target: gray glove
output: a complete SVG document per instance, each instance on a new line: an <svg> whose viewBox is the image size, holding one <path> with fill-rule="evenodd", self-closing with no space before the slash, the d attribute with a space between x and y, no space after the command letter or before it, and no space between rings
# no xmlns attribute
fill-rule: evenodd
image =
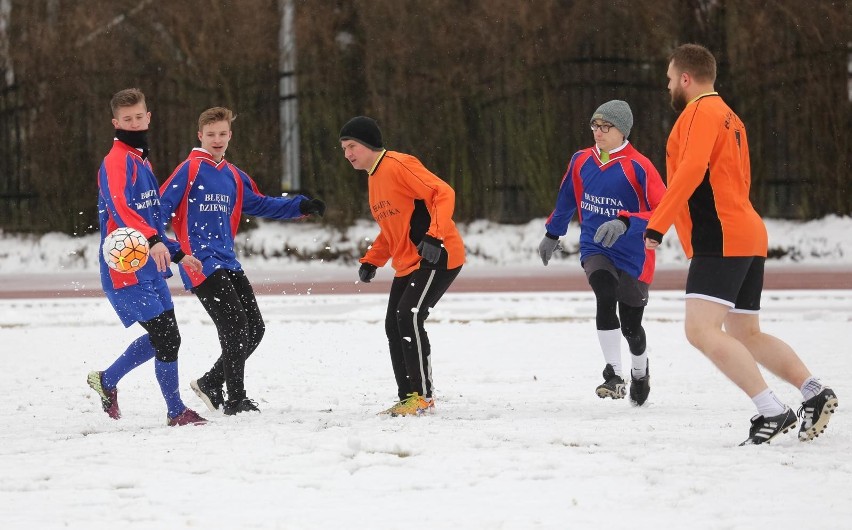
<svg viewBox="0 0 852 530"><path fill-rule="evenodd" d="M625 233L628 227L626 222L621 218L617 218L606 222L599 226L593 238L594 242L599 243L608 248L612 247L618 238Z"/></svg>
<svg viewBox="0 0 852 530"><path fill-rule="evenodd" d="M548 233L547 233L540 243L538 250L543 265L547 266L554 252L559 244L559 240L555 237Z"/></svg>
<svg viewBox="0 0 852 530"><path fill-rule="evenodd" d="M434 264L438 262L441 256L442 244L443 246L442 240L428 235L425 235L422 240L417 246L417 249L421 257L428 262Z"/></svg>

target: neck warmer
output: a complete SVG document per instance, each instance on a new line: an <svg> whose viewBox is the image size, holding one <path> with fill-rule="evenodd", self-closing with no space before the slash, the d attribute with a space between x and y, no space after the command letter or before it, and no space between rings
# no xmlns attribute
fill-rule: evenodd
<svg viewBox="0 0 852 530"><path fill-rule="evenodd" d="M141 149L143 158L147 158L149 152L147 138L147 130L129 131L121 129L116 129L115 136L118 140L128 145L137 149Z"/></svg>

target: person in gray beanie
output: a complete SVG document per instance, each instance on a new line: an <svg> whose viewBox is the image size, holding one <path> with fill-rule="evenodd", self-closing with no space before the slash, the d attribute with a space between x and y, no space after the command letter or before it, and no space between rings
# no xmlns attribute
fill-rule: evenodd
<svg viewBox="0 0 852 530"><path fill-rule="evenodd" d="M665 188L660 175L651 162L631 145L627 139L633 126L633 117L629 104L620 100L612 100L601 105L592 115L590 124L595 144L574 154L562 179L555 208L546 221L546 233L539 246L539 256L547 266L576 212L580 226L579 250L581 263L596 299L596 325L599 342L606 364L603 373L604 382L595 389L600 398L622 399L627 393L621 358L621 337L625 337L632 355L630 401L639 407L646 402L650 389L649 365L646 350L646 335L641 323L654 270L654 253L646 251L643 236L648 218L663 196Z"/></svg>
<svg viewBox="0 0 852 530"><path fill-rule="evenodd" d="M619 100L612 100L602 104L592 115L591 124L598 120L609 123L616 127L621 133L625 139L629 137L633 124L633 115L629 105L625 101Z"/></svg>

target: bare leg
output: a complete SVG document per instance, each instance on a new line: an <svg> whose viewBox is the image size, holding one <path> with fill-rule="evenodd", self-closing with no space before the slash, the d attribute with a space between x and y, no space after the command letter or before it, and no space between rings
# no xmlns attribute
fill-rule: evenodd
<svg viewBox="0 0 852 530"><path fill-rule="evenodd" d="M699 350L726 376L749 396L753 397L768 388L753 355L743 343L721 330L730 309L722 304L695 298L688 298L686 302L685 319L685 330L688 341Z"/></svg>
<svg viewBox="0 0 852 530"><path fill-rule="evenodd" d="M725 320L725 329L729 335L741 342L749 351L755 360L774 374L799 389L811 375L808 369L790 346L777 337L761 332L758 314L734 313L729 313Z"/></svg>

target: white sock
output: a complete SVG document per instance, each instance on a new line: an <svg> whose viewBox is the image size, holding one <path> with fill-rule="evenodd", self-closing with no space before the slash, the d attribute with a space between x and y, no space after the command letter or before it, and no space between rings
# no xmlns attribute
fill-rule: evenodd
<svg viewBox="0 0 852 530"><path fill-rule="evenodd" d="M759 414L765 417L770 417L780 415L788 408L779 400L771 389L768 388L753 397L752 400L757 408Z"/></svg>
<svg viewBox="0 0 852 530"><path fill-rule="evenodd" d="M800 389L801 392L805 401L812 398L821 392L823 387L822 383L816 378L812 376L807 379L803 384Z"/></svg>
<svg viewBox="0 0 852 530"><path fill-rule="evenodd" d="M632 378L639 379L647 375L646 368L647 370L647 351L639 355L631 355L632 359Z"/></svg>
<svg viewBox="0 0 852 530"><path fill-rule="evenodd" d="M622 377L621 356L621 332L619 328L612 330L598 330L597 332L602 352L606 363L611 365L616 375Z"/></svg>

